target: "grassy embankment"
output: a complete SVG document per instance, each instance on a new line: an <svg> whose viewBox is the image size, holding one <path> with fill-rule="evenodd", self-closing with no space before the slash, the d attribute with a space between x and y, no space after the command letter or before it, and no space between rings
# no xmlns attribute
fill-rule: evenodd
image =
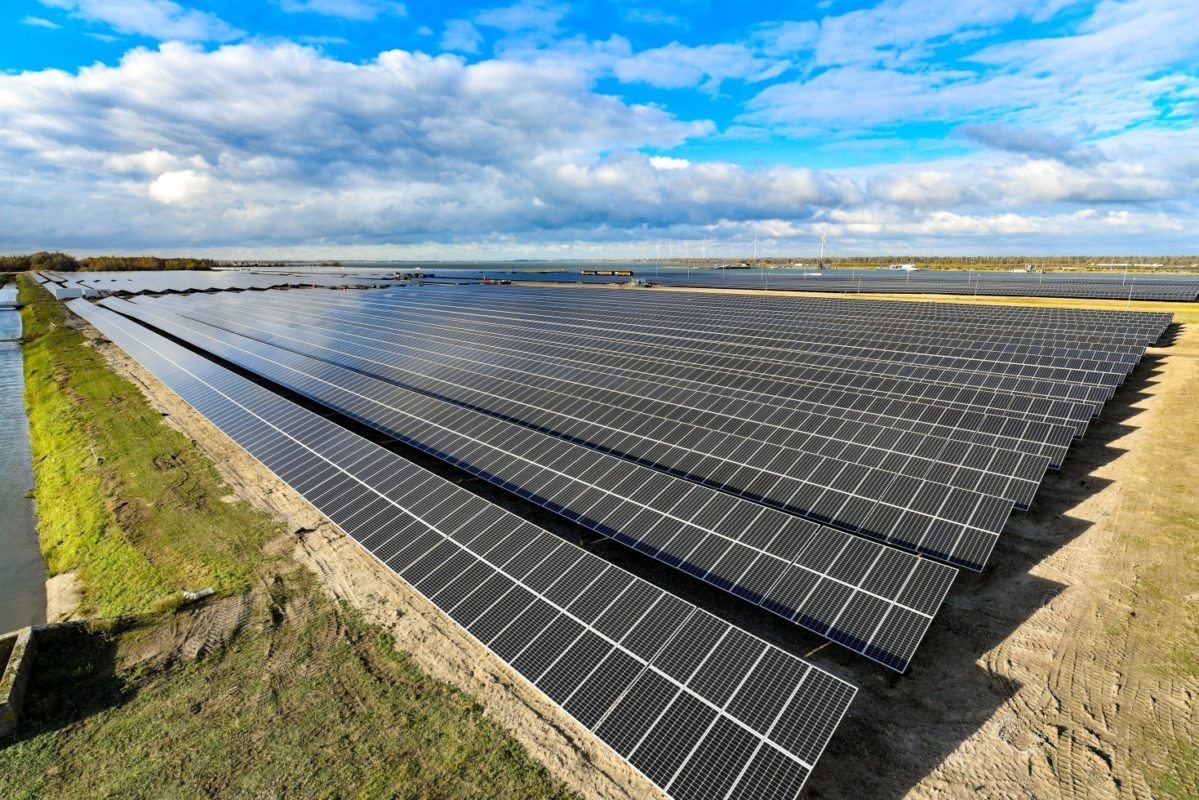
<svg viewBox="0 0 1199 800"><path fill-rule="evenodd" d="M366 624L357 612L325 598L313 576L269 543L283 535L280 525L241 502L227 502L229 490L193 442L165 425L134 386L116 375L64 320L64 308L28 279L21 279L26 344L25 367L41 541L51 574L74 570L80 579L84 612L111 620L49 641L42 647L18 737L0 747L0 797L341 796L561 798L568 794L467 695L422 675L379 629ZM204 637L204 610L176 608L180 589L211 586L219 592L212 606L231 609L236 622ZM205 655L189 657L178 639L200 626Z"/></svg>

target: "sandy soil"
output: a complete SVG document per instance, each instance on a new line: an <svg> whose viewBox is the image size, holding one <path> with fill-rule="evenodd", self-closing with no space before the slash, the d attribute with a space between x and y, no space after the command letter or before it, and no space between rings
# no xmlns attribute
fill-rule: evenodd
<svg viewBox="0 0 1199 800"><path fill-rule="evenodd" d="M804 793L809 798L1138 798L1195 796L1168 777L1196 756L1184 744L1199 740L1199 650L1195 639L1199 623L1199 435L1195 404L1199 391L1199 312L1187 308L1192 317L1173 342L1154 349L1081 442L1075 443L1063 471L1048 476L1030 512L1014 516L983 575L963 573L907 676L895 676L773 618L731 605L719 593L708 607L857 684L862 690ZM562 780L588 798L660 798L660 793L402 583L115 347L97 344L114 368L146 389L152 403L208 453L238 495L284 519L294 533L281 545L322 575L330 593L355 605L388 629L426 672L469 691ZM1129 308L1129 304L1096 302L1088 307ZM1161 304L1133 303L1131 308L1166 310ZM1064 301L1040 300L1033 305L1067 305Z"/></svg>
<svg viewBox="0 0 1199 800"><path fill-rule="evenodd" d="M81 589L76 572L66 572L51 577L45 582L46 594L46 619L48 623L56 623L75 619L81 600Z"/></svg>
<svg viewBox="0 0 1199 800"><path fill-rule="evenodd" d="M320 574L329 594L362 610L369 620L383 627L426 674L469 692L546 767L576 793L599 800L628 800L665 797L661 792L583 728L349 538L298 495L88 324L72 319L115 371L137 384L166 422L198 442L237 496L283 520L291 533L274 547L291 550L295 560ZM183 616L170 643L157 642L147 646L147 658L196 657L194 649L216 646L234 633L230 613L242 614L242 599L227 598Z"/></svg>

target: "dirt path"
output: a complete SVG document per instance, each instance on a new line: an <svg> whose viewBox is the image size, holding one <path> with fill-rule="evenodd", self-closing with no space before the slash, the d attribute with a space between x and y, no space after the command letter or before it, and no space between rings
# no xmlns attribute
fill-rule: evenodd
<svg viewBox="0 0 1199 800"><path fill-rule="evenodd" d="M1199 740L1199 675L1195 668L1199 653L1195 630L1199 620L1199 500L1199 325L1189 325L1171 346L1151 351L1152 370L1126 409L1127 421L1108 420L1070 453L1075 466L1048 483L1036 504L1058 510L1087 526L1076 539L1051 552L1030 573L1066 587L982 659L982 668L1021 687L1011 699L912 793L924 797L957 796L953 787L976 782L998 789L998 796L1085 798L1140 798L1199 795L1199 786L1182 783L1186 776L1199 777L1189 744ZM1008 532L1032 538L1055 535L1055 519L1035 512L1017 517Z"/></svg>

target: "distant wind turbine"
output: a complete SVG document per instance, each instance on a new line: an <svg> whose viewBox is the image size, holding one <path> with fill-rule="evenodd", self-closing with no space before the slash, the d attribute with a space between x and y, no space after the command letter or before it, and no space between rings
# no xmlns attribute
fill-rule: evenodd
<svg viewBox="0 0 1199 800"><path fill-rule="evenodd" d="M755 235L752 243L753 245L753 259L756 261L758 258L758 247L759 241L757 232L755 229Z"/></svg>
<svg viewBox="0 0 1199 800"><path fill-rule="evenodd" d="M706 236L701 240L702 258L706 261L706 244L708 240Z"/></svg>

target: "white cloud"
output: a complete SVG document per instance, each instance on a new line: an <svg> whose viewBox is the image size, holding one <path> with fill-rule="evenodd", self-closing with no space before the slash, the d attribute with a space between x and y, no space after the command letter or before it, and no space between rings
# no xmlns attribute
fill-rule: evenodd
<svg viewBox="0 0 1199 800"><path fill-rule="evenodd" d="M477 53L483 36L470 21L461 19L454 19L446 22L439 44L442 50L472 54Z"/></svg>
<svg viewBox="0 0 1199 800"><path fill-rule="evenodd" d="M861 50L865 61L809 70L823 33L808 26L764 26L740 44L661 47L639 53L621 36L599 41L567 36L544 46L539 33L561 24L560 9L525 3L485 22L508 37L501 57L477 60L390 50L366 61L339 60L312 48L258 41L212 49L176 42L128 52L118 64L0 76L0 179L9 189L0 199L0 250L47 246L203 249L351 247L364 254L388 245L416 255L438 240L464 254L534 255L519 242L534 241L542 254L590 253L635 239L708 237L742 246L757 232L775 239L773 252L795 252L825 226L837 236L839 252L890 250L1136 250L1128 242L1147 241L1155 251L1199 249L1199 207L1192 188L1199 180L1199 132L1186 117L1199 99L1186 75L1166 69L1117 87L1099 76L1018 68L984 71L898 63L875 39ZM953 156L828 171L781 164L771 147L786 135L820 135L829 152L854 146L871 163L910 138L839 138L829 133L886 127L898 120L949 121L958 132L942 148ZM759 92L751 114L718 134L714 125L599 91L609 76L660 86L717 88L722 81L767 81L783 68L788 78ZM1137 119L1165 94L1182 109L1176 127L1112 132L1119 119ZM442 44L476 52L484 38L471 19L447 24ZM746 148L755 136L762 164L746 165L696 155ZM1039 64L1037 53L1005 54L983 49L996 63ZM939 21L919 19L935 39L922 53L955 34ZM977 30L1000 11L976 9Z"/></svg>
<svg viewBox="0 0 1199 800"><path fill-rule="evenodd" d="M920 121L1003 122L1023 126L1039 126L1059 134L1074 127L1105 135L1160 118L1163 106L1177 108L1178 115L1199 92L1199 77L1190 69L1199 53L1199 25L1193 24L1193 0L1105 0L1066 33L1048 37L1030 37L946 55L947 48L994 34L992 28L1023 19L1043 22L1071 3L1043 3L1030 0L984 0L947 4L934 0L888 0L876 6L823 19L818 28L787 23L764 27L756 34L765 53L789 53L804 65L800 78L767 86L752 102L745 122L783 128L798 136L812 136L830 129L852 133L878 126L900 126Z"/></svg>
<svg viewBox="0 0 1199 800"><path fill-rule="evenodd" d="M25 16L21 21L22 24L35 27L39 27L51 30L56 30L62 27L58 24L44 18L32 16Z"/></svg>
<svg viewBox="0 0 1199 800"><path fill-rule="evenodd" d="M499 29L511 33L530 31L553 32L557 30L559 22L569 10L567 6L542 0L526 0L518 4L490 9L479 13L474 19L478 24Z"/></svg>
<svg viewBox="0 0 1199 800"><path fill-rule="evenodd" d="M313 13L358 21L371 21L382 15L402 16L408 13L404 3L391 0L282 0L281 7L287 13Z"/></svg>
<svg viewBox="0 0 1199 800"><path fill-rule="evenodd" d="M153 149L135 153L111 155L103 161L103 167L117 173L143 173L156 175L189 167L207 170L209 166L202 156L194 155L189 158L181 158L160 149Z"/></svg>
<svg viewBox="0 0 1199 800"><path fill-rule="evenodd" d="M345 37L328 35L303 35L298 37L298 41L307 44L319 46L324 45L347 45L351 43Z"/></svg>
<svg viewBox="0 0 1199 800"><path fill-rule="evenodd" d="M175 204L189 204L197 201L208 191L212 182L210 176L189 169L162 173L149 184L148 191L149 196L158 202L170 205Z"/></svg>
<svg viewBox="0 0 1199 800"><path fill-rule="evenodd" d="M120 33L144 36L160 40L207 41L223 42L241 38L245 34L213 14L184 7L170 0L41 0L43 5L70 11L72 16L91 22L103 24Z"/></svg>
<svg viewBox="0 0 1199 800"><path fill-rule="evenodd" d="M685 169L691 165L690 161L686 159L660 156L649 157L650 166L660 170L676 170Z"/></svg>
<svg viewBox="0 0 1199 800"><path fill-rule="evenodd" d="M671 148L710 130L709 124L680 122L661 110L593 93L589 76L559 67L490 61L469 65L457 58L391 51L366 64L347 63L299 46L252 44L223 47L211 52L172 42L155 51L133 50L116 66L91 66L74 75L52 71L0 77L0 178L14 186L40 183L38 202L0 202L5 235L49 236L64 213L80 221L77 228L57 235L102 241L378 240L431 235L455 237L586 224L609 199L598 194L575 203L554 176L564 165L597 170L605 153L646 147ZM653 172L647 158L639 157L642 172ZM179 207L189 208L186 218L173 215ZM43 204L52 204L62 212L47 213Z"/></svg>
<svg viewBox="0 0 1199 800"><path fill-rule="evenodd" d="M655 26L661 26L685 29L689 27L688 21L682 16L667 12L659 8L645 7L635 7L627 10L624 16L626 21L635 24Z"/></svg>
<svg viewBox="0 0 1199 800"><path fill-rule="evenodd" d="M697 86L709 91L716 91L722 82L729 79L738 79L753 82L775 77L787 67L787 62L757 56L746 46L735 44L723 44L689 47L675 41L665 46L643 51L617 60L613 66L613 72L618 79L625 82L638 82L661 88L677 88Z"/></svg>

